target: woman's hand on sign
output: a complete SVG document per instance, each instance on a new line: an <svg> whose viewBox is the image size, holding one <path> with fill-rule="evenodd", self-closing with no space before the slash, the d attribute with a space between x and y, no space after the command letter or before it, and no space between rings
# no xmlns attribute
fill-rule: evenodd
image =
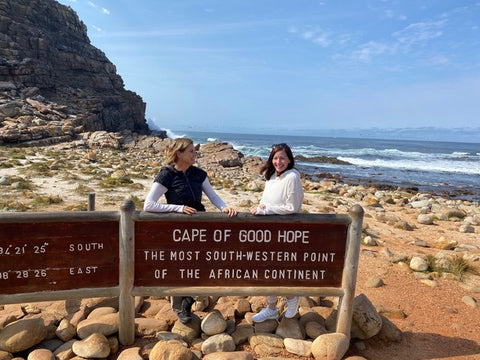
<svg viewBox="0 0 480 360"><path fill-rule="evenodd" d="M232 217L237 215L237 210L234 209L229 207L227 207L222 210L222 212L227 213L229 217Z"/></svg>
<svg viewBox="0 0 480 360"><path fill-rule="evenodd" d="M184 206L183 209L183 213L190 215L197 213L197 210L194 208L188 206Z"/></svg>

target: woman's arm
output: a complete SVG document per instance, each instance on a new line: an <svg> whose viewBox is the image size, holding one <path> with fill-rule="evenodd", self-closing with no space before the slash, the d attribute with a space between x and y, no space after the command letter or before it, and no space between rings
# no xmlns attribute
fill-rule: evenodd
<svg viewBox="0 0 480 360"><path fill-rule="evenodd" d="M226 205L221 198L220 198L211 185L207 177L203 182L202 185L202 190L206 195L211 202L220 210L222 211L227 207Z"/></svg>
<svg viewBox="0 0 480 360"><path fill-rule="evenodd" d="M164 204L158 202L159 198L166 193L168 189L164 186L157 182L154 182L148 194L144 203L144 211L153 212L178 212L182 213L184 209L184 205Z"/></svg>
<svg viewBox="0 0 480 360"><path fill-rule="evenodd" d="M220 210L223 212L227 213L229 217L231 217L237 215L237 211L235 209L228 207L218 195L213 188L210 183L207 176L203 182L202 185L202 190L213 204Z"/></svg>

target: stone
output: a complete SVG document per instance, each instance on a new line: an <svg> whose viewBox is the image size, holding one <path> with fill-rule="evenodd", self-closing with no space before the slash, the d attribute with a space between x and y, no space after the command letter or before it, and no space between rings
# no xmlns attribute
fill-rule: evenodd
<svg viewBox="0 0 480 360"><path fill-rule="evenodd" d="M305 331L307 336L312 339L316 339L319 336L328 333L328 332L324 325L321 324L315 321L309 321L305 326Z"/></svg>
<svg viewBox="0 0 480 360"><path fill-rule="evenodd" d="M68 319L62 319L55 332L56 336L63 341L66 342L70 340L75 336L76 336L76 328L70 323Z"/></svg>
<svg viewBox="0 0 480 360"><path fill-rule="evenodd" d="M140 310L139 309L139 313L143 314L146 317L155 317L156 315L165 305L170 306L170 304L167 300L163 299L145 299L143 304Z"/></svg>
<svg viewBox="0 0 480 360"><path fill-rule="evenodd" d="M414 256L410 261L409 267L413 270L415 271L422 272L428 270L429 266L428 267L428 262L424 258L416 256Z"/></svg>
<svg viewBox="0 0 480 360"><path fill-rule="evenodd" d="M382 315L380 315L382 320L382 326L380 330L376 336L380 339L388 343L393 342L400 342L402 339L403 335L400 329L392 322L389 319Z"/></svg>
<svg viewBox="0 0 480 360"><path fill-rule="evenodd" d="M313 341L312 346L312 354L316 360L341 360L347 351L349 346L349 339L346 335L339 333L323 334Z"/></svg>
<svg viewBox="0 0 480 360"><path fill-rule="evenodd" d="M235 352L219 352L211 353L206 355L201 359L206 360L254 360L254 358L252 354L248 352L244 351L237 351Z"/></svg>
<svg viewBox="0 0 480 360"><path fill-rule="evenodd" d="M82 340L77 341L73 343L72 348L74 354L86 358L106 358L110 353L110 345L107 338L103 334L95 333Z"/></svg>
<svg viewBox="0 0 480 360"><path fill-rule="evenodd" d="M365 236L363 239L363 243L368 246L376 246L378 245L376 241L370 236Z"/></svg>
<svg viewBox="0 0 480 360"><path fill-rule="evenodd" d="M159 340L163 340L165 341L172 340L176 340L182 344L183 346L188 347L188 345L179 334L177 334L167 331L161 331L156 334L156 338Z"/></svg>
<svg viewBox="0 0 480 360"><path fill-rule="evenodd" d="M138 337L154 335L158 332L167 330L169 327L166 321L153 318L135 318L134 323L135 321L135 333Z"/></svg>
<svg viewBox="0 0 480 360"><path fill-rule="evenodd" d="M68 360L72 358L75 354L73 352L72 347L74 343L79 340L73 339L58 347L54 352L54 353L56 360Z"/></svg>
<svg viewBox="0 0 480 360"><path fill-rule="evenodd" d="M47 330L42 319L40 318L30 318L28 319L22 319L12 323L8 324L5 328L0 331L0 350L6 351L12 353L20 352L40 343L47 335Z"/></svg>
<svg viewBox="0 0 480 360"><path fill-rule="evenodd" d="M377 288L385 285L383 281L380 277L375 276L370 278L369 278L365 284L367 287L372 288Z"/></svg>
<svg viewBox="0 0 480 360"><path fill-rule="evenodd" d="M100 333L104 335L104 336L108 336L118 332L118 325L119 317L118 313L109 314L103 315L99 317L89 318L80 322L77 327L77 333L80 338L84 339L94 333Z"/></svg>
<svg viewBox="0 0 480 360"><path fill-rule="evenodd" d="M115 336L111 336L107 338L109 345L110 349L110 353L115 354L119 351L120 344L118 338Z"/></svg>
<svg viewBox="0 0 480 360"><path fill-rule="evenodd" d="M117 358L117 360L143 360L143 358L140 354L141 347L133 347L131 348L129 348L122 351Z"/></svg>
<svg viewBox="0 0 480 360"><path fill-rule="evenodd" d="M360 294L355 297L352 320L351 337L361 339L363 340L368 339L376 335L380 330L382 326L382 318L368 298L364 294Z"/></svg>
<svg viewBox="0 0 480 360"><path fill-rule="evenodd" d="M256 333L249 337L249 343L252 348L256 353L262 357L269 356L274 356L280 354L284 349L284 345L283 338L277 335L271 334L262 334Z"/></svg>
<svg viewBox="0 0 480 360"><path fill-rule="evenodd" d="M94 309L88 314L87 319L90 319L102 317L104 315L113 314L117 312L117 309L113 307L109 306L101 306L103 307L98 307Z"/></svg>
<svg viewBox="0 0 480 360"><path fill-rule="evenodd" d="M35 349L28 354L27 360L55 360L54 354L49 350L47 349Z"/></svg>
<svg viewBox="0 0 480 360"><path fill-rule="evenodd" d="M226 334L218 334L212 336L208 338L202 343L201 350L203 354L209 354L215 352L230 352L234 351L236 346L234 340L230 335Z"/></svg>
<svg viewBox="0 0 480 360"><path fill-rule="evenodd" d="M236 303L235 304L235 312L237 316L244 316L246 313L251 311L251 309L250 302L246 299L238 299Z"/></svg>
<svg viewBox="0 0 480 360"><path fill-rule="evenodd" d="M158 341L152 349L149 355L149 360L173 360L171 359L180 360L192 360L192 352L188 349L181 345L182 344L175 340L168 341Z"/></svg>
<svg viewBox="0 0 480 360"><path fill-rule="evenodd" d="M306 326L307 323L312 322L316 322L324 326L325 322L325 319L318 312L314 311L311 310L313 306L311 306L307 308L302 307L298 308L301 315L299 321L302 326Z"/></svg>
<svg viewBox="0 0 480 360"><path fill-rule="evenodd" d="M199 317L194 313L191 321L183 325L180 321L176 321L171 331L172 333L180 335L186 342L191 343L195 339L199 337L201 332L201 321Z"/></svg>
<svg viewBox="0 0 480 360"><path fill-rule="evenodd" d="M207 314L201 323L201 330L207 335L214 335L222 333L227 327L227 323L220 312L214 311Z"/></svg>
<svg viewBox="0 0 480 360"><path fill-rule="evenodd" d="M57 338L52 338L54 339L47 339L38 344L35 348L42 348L47 349L53 352L58 348L64 344L65 343L61 340Z"/></svg>
<svg viewBox="0 0 480 360"><path fill-rule="evenodd" d="M11 360L13 359L13 355L8 352L1 350L0 351L0 360Z"/></svg>
<svg viewBox="0 0 480 360"><path fill-rule="evenodd" d="M459 232L464 233L473 233L475 232L475 228L472 225L468 224L462 224L459 228Z"/></svg>
<svg viewBox="0 0 480 360"><path fill-rule="evenodd" d="M288 319L290 318L283 317L278 326L275 333L283 338L304 339L305 337L305 332L304 328L299 321L295 318Z"/></svg>
<svg viewBox="0 0 480 360"><path fill-rule="evenodd" d="M441 214L444 219L445 217L448 221L449 220L453 218L462 219L466 217L466 215L465 211L458 209L447 209Z"/></svg>
<svg viewBox="0 0 480 360"><path fill-rule="evenodd" d="M231 334L233 341L234 339L235 345L237 345L242 344L246 342L250 336L254 334L254 328L252 325L246 324L239 324Z"/></svg>
<svg viewBox="0 0 480 360"><path fill-rule="evenodd" d="M8 324L20 319L24 316L24 313L22 309L21 305L15 304L11 304L13 305L5 305L5 307L1 313L0 314L0 330L4 328Z"/></svg>
<svg viewBox="0 0 480 360"><path fill-rule="evenodd" d="M473 308L478 308L478 303L477 299L472 296L466 295L462 297L462 302L469 306Z"/></svg>
<svg viewBox="0 0 480 360"><path fill-rule="evenodd" d="M256 333L274 333L276 330L279 324L277 320L272 319L268 319L268 320L258 323L254 323L255 334Z"/></svg>
<svg viewBox="0 0 480 360"><path fill-rule="evenodd" d="M234 301L232 300L226 300L228 301L217 302L214 307L214 310L219 311L223 317L224 319L229 320L235 321L235 310Z"/></svg>
<svg viewBox="0 0 480 360"><path fill-rule="evenodd" d="M177 314L172 310L171 305L168 301L164 306L160 308L155 316L156 319L162 320L166 321L169 326L173 325L177 322L178 318Z"/></svg>
<svg viewBox="0 0 480 360"><path fill-rule="evenodd" d="M199 151L203 154L203 158L197 159L201 167L202 162L208 162L210 163L215 162L219 164L224 167L238 167L242 166L241 158L244 156L239 151L234 149L232 145L224 142L211 142L201 146Z"/></svg>
<svg viewBox="0 0 480 360"><path fill-rule="evenodd" d="M442 236L437 239L438 240L432 241L430 245L435 248L443 250L451 250L455 248L457 246L458 242L455 240L449 240L447 239L443 236Z"/></svg>
<svg viewBox="0 0 480 360"><path fill-rule="evenodd" d="M284 341L285 349L289 352L293 354L305 357L311 357L312 353L312 343L313 342L304 340L288 338L285 338Z"/></svg>
<svg viewBox="0 0 480 360"><path fill-rule="evenodd" d="M420 224L427 225L433 225L434 223L434 218L432 214L419 214L417 218L417 220Z"/></svg>

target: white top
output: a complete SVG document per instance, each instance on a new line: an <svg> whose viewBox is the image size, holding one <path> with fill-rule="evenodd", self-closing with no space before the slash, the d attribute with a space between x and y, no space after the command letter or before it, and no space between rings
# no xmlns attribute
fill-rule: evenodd
<svg viewBox="0 0 480 360"><path fill-rule="evenodd" d="M299 172L295 169L289 169L278 177L274 172L270 179L266 181L265 188L260 203L266 205L265 209L257 208L257 215L265 215L276 214L283 215L285 214L300 213L304 195Z"/></svg>
<svg viewBox="0 0 480 360"><path fill-rule="evenodd" d="M155 212L177 212L182 213L185 205L177 205L173 204L159 203L158 201L162 195L166 193L168 189L164 186L158 182L154 182L148 194L144 203L144 211ZM206 195L211 202L221 211L227 207L220 197L216 193L209 182L208 178L205 178L202 184L202 190Z"/></svg>

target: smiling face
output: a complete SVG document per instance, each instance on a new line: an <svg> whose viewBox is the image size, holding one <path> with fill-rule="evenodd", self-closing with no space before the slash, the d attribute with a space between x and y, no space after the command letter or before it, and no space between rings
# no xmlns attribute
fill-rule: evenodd
<svg viewBox="0 0 480 360"><path fill-rule="evenodd" d="M280 174L287 170L289 163L290 165L290 160L285 151L286 150L281 150L276 152L272 159L272 163L274 167L277 174Z"/></svg>
<svg viewBox="0 0 480 360"><path fill-rule="evenodd" d="M180 168L185 168L185 169L195 164L197 156L197 153L193 144L191 144L183 151L177 151L177 158L176 165Z"/></svg>

